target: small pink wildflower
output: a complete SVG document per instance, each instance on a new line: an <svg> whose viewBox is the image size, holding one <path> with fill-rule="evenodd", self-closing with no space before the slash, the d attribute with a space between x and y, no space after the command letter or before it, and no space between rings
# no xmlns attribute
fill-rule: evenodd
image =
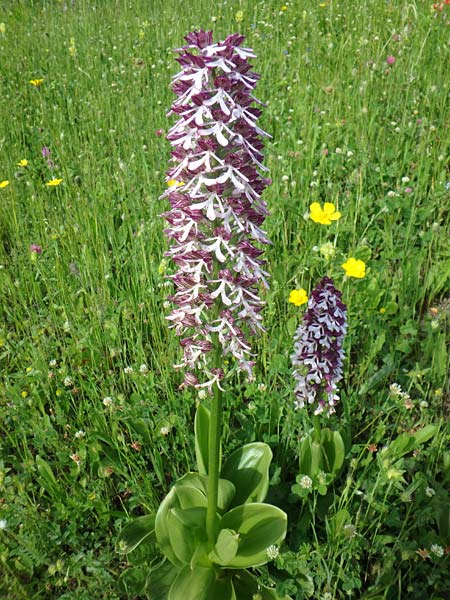
<svg viewBox="0 0 450 600"><path fill-rule="evenodd" d="M31 253L40 254L38 255L42 254L42 247L39 245L35 244L31 244L30 247L30 251Z"/></svg>
<svg viewBox="0 0 450 600"><path fill-rule="evenodd" d="M386 59L386 63L390 66L394 64L396 62L396 58L392 55L388 55Z"/></svg>

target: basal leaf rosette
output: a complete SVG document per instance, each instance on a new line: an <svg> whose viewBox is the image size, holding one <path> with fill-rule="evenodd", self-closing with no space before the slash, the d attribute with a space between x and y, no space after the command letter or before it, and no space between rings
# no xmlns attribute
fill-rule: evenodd
<svg viewBox="0 0 450 600"><path fill-rule="evenodd" d="M171 246L166 255L172 259L176 272L169 276L174 285L174 292L168 299L175 305L168 318L180 339L183 352L182 360L176 367L185 370L184 384L211 390L215 382L219 385L225 374L223 360L217 365L217 345L228 369L243 371L251 379L255 359L248 339L263 329L261 313L264 304L259 295L259 285L268 286L262 247L270 242L261 227L268 211L261 194L270 181L263 174L268 170L262 163L263 138L268 135L256 125L261 112L253 92L259 78L248 61L254 55L251 49L241 47L244 37L238 34L231 34L224 40L214 44L211 32L197 31L186 35L187 45L177 50L181 71L173 77L173 90L177 96L169 114L179 117L167 135L172 147L170 167L166 179L172 183L164 195L170 203L170 209L163 215L169 224L165 231Z"/></svg>

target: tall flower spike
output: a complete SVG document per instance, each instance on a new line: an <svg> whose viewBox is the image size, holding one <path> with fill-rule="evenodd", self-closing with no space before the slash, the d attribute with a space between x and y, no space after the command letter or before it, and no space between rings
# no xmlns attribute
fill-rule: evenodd
<svg viewBox="0 0 450 600"><path fill-rule="evenodd" d="M251 94L260 76L251 70L248 58L255 56L251 49L241 47L244 37L236 33L217 43L213 43L212 32L197 31L186 35L187 45L177 50L182 69L173 79L172 87L177 96L169 113L179 117L167 135L172 147L171 166L167 173L167 181L175 180L182 185L171 186L162 197L169 199L171 209L163 215L168 223L165 233L171 245L167 253L178 269L171 277L176 292L169 298L175 306L168 318L181 340L183 358L177 368L188 368L183 385L210 388L224 377L224 364L213 364L212 355L217 356L216 345L220 344L222 357L233 357L228 363L252 377L253 357L248 338L262 328L261 310L264 304L258 294L259 283L268 286L261 246L270 243L261 226L268 212L261 194L270 181L261 174L268 170L262 163L263 136L269 136L256 125L261 112L254 104L262 104Z"/></svg>
<svg viewBox="0 0 450 600"><path fill-rule="evenodd" d="M290 358L294 368L293 375L297 382L295 390L296 399L295 408L302 408L307 404L314 405L314 415L324 413L329 415L335 412L335 405L339 398L337 384L342 378L342 370L344 355L343 342L347 328L346 314L347 310L341 299L341 292L334 287L333 281L325 276L311 294L303 319L294 336L294 351Z"/></svg>

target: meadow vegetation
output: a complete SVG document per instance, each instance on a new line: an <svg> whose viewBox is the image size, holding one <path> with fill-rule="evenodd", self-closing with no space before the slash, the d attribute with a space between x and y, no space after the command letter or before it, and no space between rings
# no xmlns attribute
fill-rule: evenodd
<svg viewBox="0 0 450 600"><path fill-rule="evenodd" d="M213 30L216 41L235 31L242 33L258 57L251 62L262 76L255 95L266 103L260 125L272 135L264 150L272 184L263 192L271 213L264 225L272 244L265 253L271 276L264 314L266 330L257 343L256 381L238 378L227 388L223 448L225 457L244 442L265 441L273 451L268 501L288 512L288 535L268 566L256 570L262 582L295 599L441 600L449 599L450 503L449 407L450 272L449 61L450 3L335 0L331 1L149 1L6 0L0 7L0 579L0 598L81 600L157 597L144 595L142 574L161 563L159 549L150 542L125 555L116 543L120 530L135 517L154 512L173 481L195 465L192 422L199 394L179 388L184 376L173 368L180 355L177 337L167 326L170 263L164 256L165 173L169 159L167 111L172 102L171 76L179 70L172 51L190 30ZM340 432L345 444L345 461L333 476L307 482L299 464L301 443L312 424L306 410L295 410L291 362L293 336L306 308L288 301L292 290L305 289L308 295L323 276L332 277L348 309L344 372L337 412L323 423ZM332 202L342 217L326 226L309 219L310 204ZM366 263L364 278L346 277L342 266L351 256Z"/></svg>

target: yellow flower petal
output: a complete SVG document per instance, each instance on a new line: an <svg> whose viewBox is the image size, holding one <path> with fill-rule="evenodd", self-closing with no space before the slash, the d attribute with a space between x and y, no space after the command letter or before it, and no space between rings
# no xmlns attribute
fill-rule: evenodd
<svg viewBox="0 0 450 600"><path fill-rule="evenodd" d="M366 268L364 261L350 257L346 262L342 264L342 267L345 271L346 277L364 278L366 274L365 270Z"/></svg>
<svg viewBox="0 0 450 600"><path fill-rule="evenodd" d="M0 182L0 189L2 188L6 188L9 184L10 183L9 180L4 180Z"/></svg>
<svg viewBox="0 0 450 600"><path fill-rule="evenodd" d="M296 306L300 306L308 302L308 298L306 290L302 288L297 290L291 290L289 298L289 302L293 303Z"/></svg>
<svg viewBox="0 0 450 600"><path fill-rule="evenodd" d="M45 183L47 184L44 185L49 186L56 186L60 185L60 184L63 180L62 178L60 179L55 178Z"/></svg>
<svg viewBox="0 0 450 600"><path fill-rule="evenodd" d="M338 220L341 216L340 212L336 211L334 203L324 203L323 209L318 202L315 202L310 205L310 218L315 222L326 225L330 225L332 221Z"/></svg>
<svg viewBox="0 0 450 600"><path fill-rule="evenodd" d="M28 165L28 161L27 159L23 159L18 162L18 166L25 167Z"/></svg>
<svg viewBox="0 0 450 600"><path fill-rule="evenodd" d="M37 87L41 85L43 81L43 78L39 79L33 79L28 82L35 87Z"/></svg>

